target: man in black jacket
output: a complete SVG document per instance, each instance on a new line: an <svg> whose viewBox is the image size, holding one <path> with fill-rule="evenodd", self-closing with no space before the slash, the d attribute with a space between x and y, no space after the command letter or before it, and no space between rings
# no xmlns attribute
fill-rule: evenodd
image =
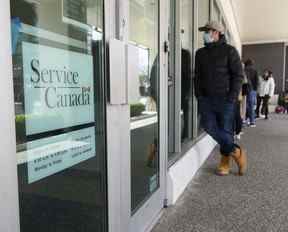
<svg viewBox="0 0 288 232"><path fill-rule="evenodd" d="M212 21L207 23L204 27L200 27L199 30L204 32L203 36L205 47L200 49L196 52L195 65L195 94L198 99L201 120L201 124L205 131L220 145L221 161L217 173L220 175L228 175L230 170L230 157L233 157L239 168L239 175L243 175L246 169L247 162L246 155L242 148L234 143L234 132L233 127L235 107L240 90L243 77L243 70L238 52L234 47L227 44L223 33L224 29L220 23Z"/></svg>

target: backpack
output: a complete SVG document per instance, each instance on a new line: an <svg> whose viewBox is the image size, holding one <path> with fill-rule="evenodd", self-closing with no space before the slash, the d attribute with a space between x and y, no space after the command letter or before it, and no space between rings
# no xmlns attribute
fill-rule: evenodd
<svg viewBox="0 0 288 232"><path fill-rule="evenodd" d="M285 108L282 106L277 106L275 109L275 113L279 114L280 113L284 113L285 112Z"/></svg>
<svg viewBox="0 0 288 232"><path fill-rule="evenodd" d="M244 83L242 86L242 94L243 96L247 96L250 92L251 91L251 87L249 83Z"/></svg>

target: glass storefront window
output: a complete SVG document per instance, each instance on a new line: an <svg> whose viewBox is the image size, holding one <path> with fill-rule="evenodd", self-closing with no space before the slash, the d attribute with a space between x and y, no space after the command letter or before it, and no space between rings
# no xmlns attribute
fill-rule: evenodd
<svg viewBox="0 0 288 232"><path fill-rule="evenodd" d="M220 22L221 14L220 10L217 4L216 0L213 0L213 15L212 13L213 17L213 20Z"/></svg>
<svg viewBox="0 0 288 232"><path fill-rule="evenodd" d="M169 79L170 79L168 96L169 94L169 125L168 123L169 131L168 135L169 139L168 157L170 165L174 163L185 151L190 145L194 137L193 130L194 123L193 94L192 68L193 62L194 34L194 1L186 0L177 1L171 0L170 3L170 29L169 34L170 46L171 48L169 54ZM180 131L180 135L178 135L178 131Z"/></svg>
<svg viewBox="0 0 288 232"><path fill-rule="evenodd" d="M210 0L200 0L202 1L198 1L199 5L198 12L198 27L205 25L206 22L210 20ZM203 32L199 32L197 29L198 33L198 48L200 48L204 46L203 39ZM203 134L203 129L201 127L200 123L200 119L199 110L198 113L198 121L197 119L198 127L198 134L199 136L202 132Z"/></svg>
<svg viewBox="0 0 288 232"><path fill-rule="evenodd" d="M44 232L102 232L107 230L106 169L105 140L105 109L103 63L104 59L103 54L103 0L34 0L11 0L11 18L13 73L15 100L15 113L19 191L20 221L21 232L39 231Z"/></svg>
<svg viewBox="0 0 288 232"><path fill-rule="evenodd" d="M178 130L176 126L180 124L176 122L176 98L176 65L180 62L177 62L176 56L179 54L177 50L178 50L178 44L176 47L177 39L178 41L177 34L178 32L180 36L180 32L178 28L178 9L176 0L170 0L169 24L169 42L170 48L168 54L168 159L170 163L176 156L177 158L176 147L180 146L176 143L176 135L175 131ZM177 22L177 27L176 25Z"/></svg>
<svg viewBox="0 0 288 232"><path fill-rule="evenodd" d="M197 2L199 3L198 8L198 27L205 25L210 19L210 0L201 0ZM198 30L198 48L200 48L204 46L203 39L203 32L199 32ZM200 116L198 111L198 135L199 135L204 132L200 125Z"/></svg>
<svg viewBox="0 0 288 232"><path fill-rule="evenodd" d="M131 119L131 208L133 214L159 187L159 156L158 145L159 137L158 133L159 125L159 75L159 10L159 0L129 0L129 37L130 43L137 47L138 51L138 60L139 80L135 82L135 86L131 87L138 92L133 97L130 107Z"/></svg>
<svg viewBox="0 0 288 232"><path fill-rule="evenodd" d="M210 19L210 0L202 0L198 1L198 27L205 25ZM198 48L200 48L204 46L202 32L199 32L197 29L198 33Z"/></svg>
<svg viewBox="0 0 288 232"><path fill-rule="evenodd" d="M192 72L192 66L193 44L193 1L189 0L180 0L180 10L181 12L180 17L181 37L180 35L181 41L181 139L182 143L185 143L191 141L193 137L193 111Z"/></svg>

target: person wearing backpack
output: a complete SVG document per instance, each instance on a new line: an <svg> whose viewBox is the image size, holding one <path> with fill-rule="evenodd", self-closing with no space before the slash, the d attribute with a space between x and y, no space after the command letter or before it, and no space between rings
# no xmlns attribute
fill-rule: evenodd
<svg viewBox="0 0 288 232"><path fill-rule="evenodd" d="M249 87L249 92L247 96L247 118L249 121L250 128L251 127L256 127L255 120L256 120L255 115L255 111L254 107L256 106L256 102L257 92L259 82L258 78L258 74L255 68L254 67L254 62L252 59L248 59L245 63L245 73L247 77L250 88Z"/></svg>
<svg viewBox="0 0 288 232"><path fill-rule="evenodd" d="M241 93L242 93L241 111L241 115L243 124L246 124L247 107L247 96L249 95L251 88L246 75L245 71L243 71L243 76L244 76L243 80ZM243 70L245 70L245 65L246 64L242 63Z"/></svg>

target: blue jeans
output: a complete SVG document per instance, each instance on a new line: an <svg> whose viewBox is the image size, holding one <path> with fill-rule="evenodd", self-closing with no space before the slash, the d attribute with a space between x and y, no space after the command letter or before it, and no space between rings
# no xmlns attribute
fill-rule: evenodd
<svg viewBox="0 0 288 232"><path fill-rule="evenodd" d="M247 118L249 119L250 123L255 124L255 112L254 108L256 104L257 94L257 92L253 90L251 91L250 92L247 97Z"/></svg>
<svg viewBox="0 0 288 232"><path fill-rule="evenodd" d="M235 103L231 102L227 102L224 97L200 97L199 100L200 121L203 128L220 146L220 150L221 154L227 156L234 152L237 146L234 142L234 127L235 107Z"/></svg>

